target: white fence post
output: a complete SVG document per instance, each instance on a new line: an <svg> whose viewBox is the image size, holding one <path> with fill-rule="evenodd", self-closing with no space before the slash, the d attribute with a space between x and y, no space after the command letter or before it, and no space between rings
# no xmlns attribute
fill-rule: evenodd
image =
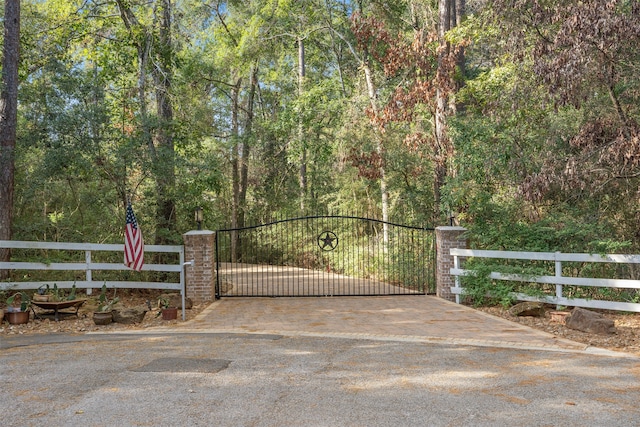
<svg viewBox="0 0 640 427"><path fill-rule="evenodd" d="M85 253L85 258L87 265L87 267L85 277L87 282L92 282L92 271L90 267L91 265L91 252L92 251L88 250ZM86 288L86 294L91 296L92 292L92 288L87 287L89 288Z"/></svg>
<svg viewBox="0 0 640 427"><path fill-rule="evenodd" d="M453 255L453 268L457 270L458 268L459 270L459 259L457 255ZM460 288L460 276L455 274L454 278L455 288ZM460 305L460 294L456 292L455 297L455 302Z"/></svg>
<svg viewBox="0 0 640 427"><path fill-rule="evenodd" d="M560 253L558 250L557 252L555 252L556 256L555 267L555 275L558 279L562 277L562 261L558 260ZM563 286L560 282L559 279L555 286L556 288L556 298L559 300L563 295ZM560 305L556 305L556 309L558 310L560 309Z"/></svg>

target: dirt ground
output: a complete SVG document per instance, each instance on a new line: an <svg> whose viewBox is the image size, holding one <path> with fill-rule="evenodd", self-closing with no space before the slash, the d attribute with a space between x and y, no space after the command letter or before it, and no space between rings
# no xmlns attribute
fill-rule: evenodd
<svg viewBox="0 0 640 427"><path fill-rule="evenodd" d="M559 337L601 348L640 355L640 313L626 313L602 310L593 310L614 321L616 331L615 335L604 335L592 334L575 330L567 327L563 324L553 320L551 314L556 308L552 306L545 307L545 317L517 317L510 314L507 309L497 305L497 307L482 307L478 310L524 325L550 333Z"/></svg>
<svg viewBox="0 0 640 427"><path fill-rule="evenodd" d="M66 314L62 320L56 322L51 315L43 316L46 311L34 306L34 311L44 318L39 319L32 314L29 323L22 325L10 325L7 321L0 322L0 335L63 333L84 333L94 331L107 331L144 329L152 327L168 326L181 322L181 311L178 310L178 320L163 320L159 314L158 301L161 291L120 290L118 294L119 302L115 307L127 308L134 307L147 307L147 300L153 309L146 313L142 323L132 325L117 323L112 323L108 325L95 325L92 316L94 307L90 298L97 298L99 292L94 292L93 296L78 296L78 298L89 298L86 304L78 310L78 316ZM208 304L195 305L190 309L185 310L187 320L194 319Z"/></svg>
<svg viewBox="0 0 640 427"><path fill-rule="evenodd" d="M159 311L157 304L160 291L149 291L123 290L119 295L121 307L147 306L147 300L151 304L152 310L146 313L142 323L130 325L117 323L101 326L95 325L92 319L92 314L90 302L84 307L79 310L78 317L72 316L67 316L61 321L57 322L48 316L42 319L32 318L26 325L10 325L5 321L0 323L0 335L62 333L75 333L79 334L94 331L136 330L154 327L168 326L182 322L180 311L178 320L165 321L158 315ZM598 311L606 317L614 320L617 333L613 335L601 335L591 334L567 328L564 324L553 321L550 314L555 308L549 306L546 311L545 317L516 317L509 314L508 310L499 306L497 307L482 307L477 309L486 313L550 333L559 337L601 348L640 355L640 314L632 314L608 311ZM195 318L209 304L200 304L185 311L187 320ZM42 313L41 309L35 308L36 312Z"/></svg>

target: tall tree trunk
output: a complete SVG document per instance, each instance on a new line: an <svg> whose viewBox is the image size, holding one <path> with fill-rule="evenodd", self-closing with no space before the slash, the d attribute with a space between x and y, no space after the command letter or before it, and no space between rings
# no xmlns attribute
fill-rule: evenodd
<svg viewBox="0 0 640 427"><path fill-rule="evenodd" d="M436 151L434 154L435 161L434 178L434 215L433 219L434 223L438 223L442 216L441 208L440 204L441 200L441 190L446 181L448 164L451 153L451 142L447 130L447 116L449 107L448 103L449 99L448 94L448 80L450 79L447 61L450 53L450 48L449 44L445 39L445 34L451 27L451 18L455 19L455 0L438 0L438 7L439 17L438 34L440 41L440 52L438 58L438 64L437 79L439 83L436 93L435 129Z"/></svg>
<svg viewBox="0 0 640 427"><path fill-rule="evenodd" d="M231 160L232 168L232 205L231 228L236 229L240 227L240 212L241 208L240 203L240 148L239 121L240 101L239 101L242 79L238 77L232 88L231 96L232 106L231 128L232 148ZM240 253L239 232L233 231L231 235L231 248L232 262L238 262Z"/></svg>
<svg viewBox="0 0 640 427"><path fill-rule="evenodd" d="M175 152L173 136L173 110L171 96L171 90L173 51L171 29L171 19L172 9L170 0L162 0L159 36L159 47L157 53L157 64L153 69L159 125L155 137L158 157L154 163L156 170L157 208L156 216L157 228L155 239L155 244L165 244L169 242L171 234L176 228L174 191L175 183Z"/></svg>
<svg viewBox="0 0 640 427"><path fill-rule="evenodd" d="M20 36L20 0L5 0L4 11L4 40L2 64L2 88L0 96L0 240L12 240L12 229L14 194L15 153L17 126L17 103ZM9 249L0 249L0 261L9 261L11 254ZM0 279L8 277L9 270L0 270Z"/></svg>
<svg viewBox="0 0 640 427"><path fill-rule="evenodd" d="M242 78L238 78L232 87L231 97L232 105L232 115L231 120L232 126L231 135L233 142L231 163L232 167L232 209L231 228L235 229L245 227L246 199L248 187L248 166L253 128L255 96L258 84L257 77L259 72L256 64L251 67L249 74L249 88L245 107L241 108L240 96L242 85ZM242 244L238 231L232 231L231 238L231 245L232 263L240 260ZM243 124L243 135L240 134L240 113L243 109L246 115Z"/></svg>
<svg viewBox="0 0 640 427"><path fill-rule="evenodd" d="M253 65L250 70L249 83L249 90L245 109L246 113L246 118L244 126L244 134L242 138L240 161L241 162L240 173L239 204L239 224L245 227L246 198L248 187L248 165L251 148L252 135L253 131L254 107L255 96L258 84L258 69L257 65Z"/></svg>
<svg viewBox="0 0 640 427"><path fill-rule="evenodd" d="M175 230L175 202L173 192L175 184L175 155L172 126L173 112L170 94L171 90L173 52L171 30L171 22L172 8L170 0L162 0L158 10L161 15L159 20L160 24L157 48L154 49L153 32L139 22L128 3L123 0L116 0L122 20L132 35L138 52L139 75L138 80L138 92L143 141L147 145L153 165L152 166L156 187L157 199L155 244L167 243L170 239L171 232ZM159 127L154 130L149 119L147 93L147 69L150 65L154 82ZM153 52L155 54L153 64L148 63Z"/></svg>
<svg viewBox="0 0 640 427"><path fill-rule="evenodd" d="M298 47L298 96L299 100L298 123L298 143L301 148L299 172L299 192L301 213L304 214L305 210L305 204L307 193L307 152L304 139L304 130L301 107L301 99L304 92L305 68L305 58L304 41L302 37L298 37L297 41Z"/></svg>
<svg viewBox="0 0 640 427"><path fill-rule="evenodd" d="M380 178L381 204L383 224L383 240L386 244L389 240L388 225L389 218L388 211L389 200L385 166L384 157L384 150L381 132L377 129L377 125L374 125L374 132L376 140L376 151L380 158L379 174ZM367 60L362 62L363 71L364 70L370 104L375 117L379 117L379 111L377 103L377 98L375 85L373 78L372 71Z"/></svg>

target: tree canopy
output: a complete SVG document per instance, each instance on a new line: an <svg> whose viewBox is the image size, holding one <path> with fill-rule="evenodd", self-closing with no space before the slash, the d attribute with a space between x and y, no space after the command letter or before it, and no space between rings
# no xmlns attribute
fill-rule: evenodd
<svg viewBox="0 0 640 427"><path fill-rule="evenodd" d="M575 250L640 250L640 110L640 3L636 0L310 0L155 1L22 0L18 100L12 200L0 193L3 208L10 208L13 239L112 242L121 240L126 201L131 200L148 242L181 242L181 234L194 227L193 210L201 205L205 212L204 226L211 229L262 222L275 217L326 212L351 213L425 226L445 225L452 220L470 228L479 246L514 249Z"/></svg>

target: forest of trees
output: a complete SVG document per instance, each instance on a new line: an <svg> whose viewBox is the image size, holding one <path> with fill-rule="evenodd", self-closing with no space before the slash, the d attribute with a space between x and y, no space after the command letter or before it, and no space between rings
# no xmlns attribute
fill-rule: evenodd
<svg viewBox="0 0 640 427"><path fill-rule="evenodd" d="M476 248L615 252L640 251L640 3L632 0L5 0L0 125L1 152L0 239L112 243L121 241L127 200L131 199L147 243L181 243L181 234L195 227L193 212L198 205L204 208L204 228L215 229L287 217L329 212L360 215L423 226L447 225L452 221L469 228ZM17 76L17 113L11 118L11 75Z"/></svg>

